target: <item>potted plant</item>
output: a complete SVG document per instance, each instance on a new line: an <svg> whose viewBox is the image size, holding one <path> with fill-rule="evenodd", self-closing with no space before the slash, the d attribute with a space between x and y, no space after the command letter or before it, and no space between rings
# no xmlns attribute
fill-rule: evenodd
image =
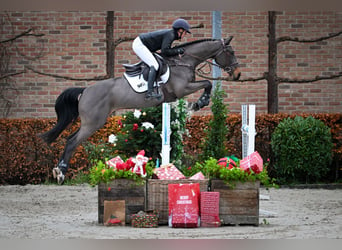
<svg viewBox="0 0 342 250"><path fill-rule="evenodd" d="M267 187L274 186L273 181L268 177L267 170L268 161L264 166L263 171L253 171L252 169L244 170L240 167L240 159L231 160L232 157L227 157L225 164L219 163L215 158L210 158L202 163L197 162L193 167L187 169L187 175L200 171L208 178L210 179L210 191L216 192L220 192L219 213L222 224L226 225L233 224L244 224L259 225L259 191L260 183Z"/></svg>
<svg viewBox="0 0 342 250"><path fill-rule="evenodd" d="M147 177L152 175L152 171L153 167L147 161L147 159L141 151L135 158L131 157L125 161L124 161L118 156L111 159L105 162L101 160L97 161L95 165L90 170L89 179L92 186L98 186L98 222L103 224L104 210L104 201L125 200L125 205L126 223L130 223L131 215L145 210L146 185L145 185Z"/></svg>

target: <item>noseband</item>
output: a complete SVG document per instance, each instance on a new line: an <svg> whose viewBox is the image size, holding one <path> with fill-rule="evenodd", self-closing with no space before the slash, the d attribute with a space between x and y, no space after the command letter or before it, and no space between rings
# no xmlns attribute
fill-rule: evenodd
<svg viewBox="0 0 342 250"><path fill-rule="evenodd" d="M208 61L208 59L206 60L197 56L185 52L184 54L188 55L194 58L200 59L201 61L203 60L207 63L214 66L218 67L222 69L226 72L231 75L232 73L235 69L239 65L237 61L229 66L224 67L220 65L215 62ZM223 53L225 53L226 56L229 56L228 52L233 54L233 52L228 49L224 42L224 39L221 39L221 43L222 47L216 54L216 55L211 58L215 58L218 56Z"/></svg>

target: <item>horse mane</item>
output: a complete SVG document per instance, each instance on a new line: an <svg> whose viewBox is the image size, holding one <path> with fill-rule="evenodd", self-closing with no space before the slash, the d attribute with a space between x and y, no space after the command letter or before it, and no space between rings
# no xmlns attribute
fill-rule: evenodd
<svg viewBox="0 0 342 250"><path fill-rule="evenodd" d="M173 47L174 48L181 48L191 45L204 42L213 41L218 40L216 39L208 38L206 39L196 40L184 43L178 45Z"/></svg>

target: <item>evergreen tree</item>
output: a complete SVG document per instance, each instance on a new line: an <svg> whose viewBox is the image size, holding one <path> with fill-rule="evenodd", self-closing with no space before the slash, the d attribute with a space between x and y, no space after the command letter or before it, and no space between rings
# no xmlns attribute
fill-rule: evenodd
<svg viewBox="0 0 342 250"><path fill-rule="evenodd" d="M116 153L124 157L128 157L136 155L141 150L145 150L146 156L155 160L162 157L160 156L162 143L161 135L162 129L162 106L157 107L145 108L140 110L130 111L123 114L121 133L117 134L114 149ZM182 135L184 134L186 125L186 111L185 106L186 104L184 100L180 100L172 104L171 113L171 134L170 141L171 145L170 160L172 162L177 166L181 166L181 160L183 153Z"/></svg>
<svg viewBox="0 0 342 250"><path fill-rule="evenodd" d="M212 104L211 109L213 114L213 118L209 121L208 128L206 131L206 137L203 146L203 152L201 156L201 160L205 160L211 157L218 159L224 157L227 153L226 140L226 136L228 132L228 128L226 123L227 117L228 109L227 105L223 103L225 92L221 88L220 81L216 85L216 86L212 95Z"/></svg>
<svg viewBox="0 0 342 250"><path fill-rule="evenodd" d="M116 135L117 140L115 144L114 150L116 150L118 154L128 158L129 157L134 156L141 150L145 150L146 157L158 158L161 150L161 142L160 135L162 126L161 119L161 111L160 107L154 107L150 108L145 108L140 110L130 111L121 116L123 117L122 121L121 119L122 125L121 133Z"/></svg>

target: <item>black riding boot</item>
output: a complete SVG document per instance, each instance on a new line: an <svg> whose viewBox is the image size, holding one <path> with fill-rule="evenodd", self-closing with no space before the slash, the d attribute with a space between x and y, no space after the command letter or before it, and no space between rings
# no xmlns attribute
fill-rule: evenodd
<svg viewBox="0 0 342 250"><path fill-rule="evenodd" d="M158 93L153 92L153 86L155 81L156 75L157 72L153 66L151 66L149 71L148 80L148 88L146 96L145 95L145 100L150 100L154 98L158 98L157 99L161 98L161 94L156 94Z"/></svg>

